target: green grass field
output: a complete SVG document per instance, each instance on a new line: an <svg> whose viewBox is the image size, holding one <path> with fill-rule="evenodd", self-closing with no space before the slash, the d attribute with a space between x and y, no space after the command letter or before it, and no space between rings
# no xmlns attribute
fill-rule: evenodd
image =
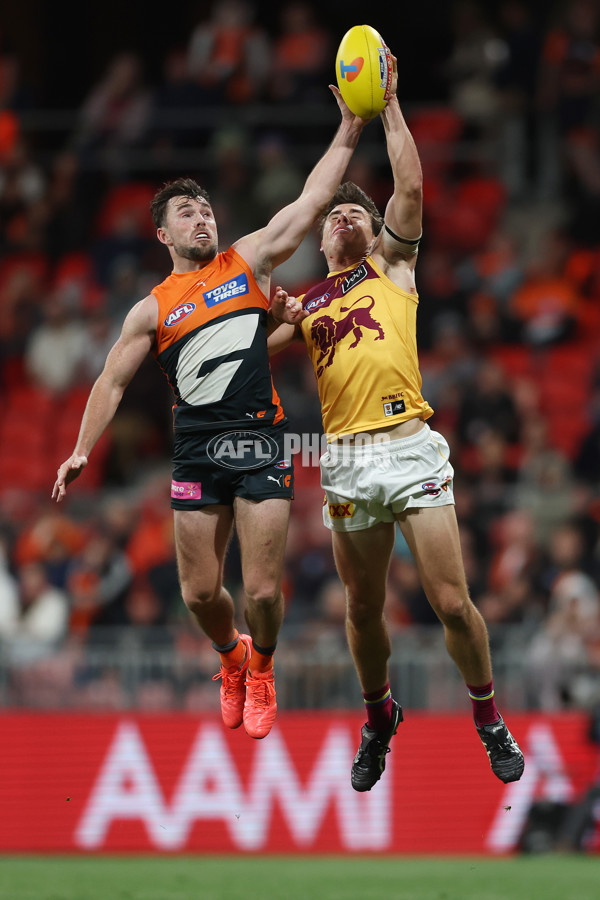
<svg viewBox="0 0 600 900"><path fill-rule="evenodd" d="M470 858L466 859L331 857L127 857L0 857L0 900L388 900L556 900L598 900L600 896L600 857L547 855L504 859Z"/></svg>

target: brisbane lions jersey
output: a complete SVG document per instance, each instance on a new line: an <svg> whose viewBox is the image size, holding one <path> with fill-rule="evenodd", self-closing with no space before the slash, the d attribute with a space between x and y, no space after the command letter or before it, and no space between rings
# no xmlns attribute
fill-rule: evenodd
<svg viewBox="0 0 600 900"><path fill-rule="evenodd" d="M324 431L332 438L393 425L417 417L425 421L434 412L421 395L422 378L419 371L416 341L416 317L419 296L405 292L388 278L370 256L358 266L329 274L326 280L312 288L301 298L303 307L309 314L300 325L315 371L322 408Z"/></svg>
<svg viewBox="0 0 600 900"><path fill-rule="evenodd" d="M266 341L267 299L258 286L248 264L231 248L200 269L181 274L173 273L151 291L160 305L154 355L166 375L175 394L174 423L176 431L217 429L224 426L249 427L280 422L285 418L278 396L273 387Z"/></svg>

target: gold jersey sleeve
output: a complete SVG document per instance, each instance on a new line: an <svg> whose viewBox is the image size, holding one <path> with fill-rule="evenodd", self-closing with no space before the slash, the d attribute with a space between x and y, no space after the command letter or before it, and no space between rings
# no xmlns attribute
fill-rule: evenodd
<svg viewBox="0 0 600 900"><path fill-rule="evenodd" d="M302 297L303 308L310 314L301 322L301 328L315 372L322 409L324 431L331 438L388 427L413 418L428 419L434 411L423 398L421 392L422 380L419 368L416 338L417 295L404 291L387 278L371 257L367 257L359 266L331 274Z"/></svg>

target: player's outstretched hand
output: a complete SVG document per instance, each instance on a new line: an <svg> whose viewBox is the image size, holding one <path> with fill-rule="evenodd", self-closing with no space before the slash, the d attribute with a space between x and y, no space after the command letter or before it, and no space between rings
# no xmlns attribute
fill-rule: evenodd
<svg viewBox="0 0 600 900"><path fill-rule="evenodd" d="M87 457L74 454L59 467L57 474L57 478L52 491L52 498L59 502L65 497L67 486L80 475L87 464Z"/></svg>
<svg viewBox="0 0 600 900"><path fill-rule="evenodd" d="M354 115L348 107L344 100L338 87L329 83L329 87L335 97L341 112L342 118L359 126L362 128L371 120L368 119L364 119L358 116Z"/></svg>
<svg viewBox="0 0 600 900"><path fill-rule="evenodd" d="M277 285L271 304L271 311L274 319L279 323L285 323L295 325L299 324L309 313L303 309L300 301L294 297L290 297L284 289Z"/></svg>

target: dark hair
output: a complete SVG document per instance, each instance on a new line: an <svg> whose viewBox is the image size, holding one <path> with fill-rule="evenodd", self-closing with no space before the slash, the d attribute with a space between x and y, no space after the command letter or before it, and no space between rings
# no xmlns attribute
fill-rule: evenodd
<svg viewBox="0 0 600 900"><path fill-rule="evenodd" d="M150 208L153 221L157 228L162 227L165 223L167 203L174 197L182 196L197 199L201 198L210 203L209 194L191 178L185 178L183 177L166 183L155 195L151 203Z"/></svg>
<svg viewBox="0 0 600 900"><path fill-rule="evenodd" d="M374 236L380 233L384 223L384 220L372 199L359 187L354 182L344 182L338 189L319 219L319 228L322 233L325 222L330 212L339 204L354 204L363 207L370 216Z"/></svg>

